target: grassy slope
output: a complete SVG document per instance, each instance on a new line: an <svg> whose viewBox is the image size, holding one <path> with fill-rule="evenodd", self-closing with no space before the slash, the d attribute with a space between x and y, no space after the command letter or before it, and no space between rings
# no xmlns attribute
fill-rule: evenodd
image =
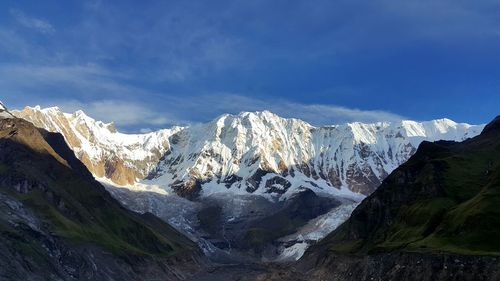
<svg viewBox="0 0 500 281"><path fill-rule="evenodd" d="M343 252L382 252L394 250L401 250L425 252L441 251L467 254L500 255L500 137L499 120L496 121L494 128L471 140L460 143L425 143L412 158L388 177L377 191L365 200L355 211L349 220L321 242L320 246L328 245L331 250Z"/></svg>
<svg viewBox="0 0 500 281"><path fill-rule="evenodd" d="M56 235L78 244L95 244L103 247L117 255L146 255L167 256L195 248L194 244L168 225L158 220L153 219L148 216L144 217L126 210L114 200L90 174L63 143L62 137L41 131L35 128L29 123L23 120L0 120L0 152L1 156L0 177L3 183L0 187L0 192L8 193L20 200L32 209L45 221L50 225ZM36 188L27 193L18 193L10 185L23 180L43 186L45 190ZM14 122L14 127L10 127L10 122ZM161 228L161 232L154 231Z"/></svg>

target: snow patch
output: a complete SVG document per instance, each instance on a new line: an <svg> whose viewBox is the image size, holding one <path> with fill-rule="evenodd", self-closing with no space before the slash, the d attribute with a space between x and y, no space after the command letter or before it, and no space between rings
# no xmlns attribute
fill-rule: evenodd
<svg viewBox="0 0 500 281"><path fill-rule="evenodd" d="M344 222L347 220L360 201L356 202L346 203L334 209L329 212L314 219L308 222L308 224L299 229L296 233L279 239L283 243L288 246L283 247L277 261L283 261L298 260L309 246L320 240L333 231Z"/></svg>

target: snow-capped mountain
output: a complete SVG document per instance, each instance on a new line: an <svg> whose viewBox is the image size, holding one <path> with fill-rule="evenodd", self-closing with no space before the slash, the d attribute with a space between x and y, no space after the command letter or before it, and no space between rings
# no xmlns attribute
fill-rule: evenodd
<svg viewBox="0 0 500 281"><path fill-rule="evenodd" d="M403 121L393 123L385 122L371 124L355 123L317 127L297 119L284 119L270 112L244 112L237 115L223 115L208 123L184 127L176 127L146 134L121 134L112 125L94 120L80 111L70 114L55 108L27 107L21 111L11 111L14 115L26 119L47 130L61 133L77 155L95 176L105 183L107 190L127 208L141 213L150 212L168 222L196 242L208 256L220 258L230 255L231 259L251 256L268 260L297 260L309 245L322 238L346 219L355 207L367 194L371 193L388 174L411 156L423 140L461 140L478 135L485 126L479 125L458 124L446 118L427 122ZM246 246L257 228L267 229L271 220L271 225L279 225L284 217L303 222L284 232L281 228L275 230L282 236L273 238L261 245L262 253L251 254ZM170 196L174 193L186 198Z"/></svg>
<svg viewBox="0 0 500 281"><path fill-rule="evenodd" d="M66 141L78 157L96 177L108 179L119 185L132 184L145 177L156 165L162 156L170 149L169 142L169 137L181 129L176 127L145 134L123 134L118 132L112 123L105 123L92 119L81 110L70 114L62 112L58 107L43 108L37 107L26 107L21 111L12 111L15 116L26 119L41 128L54 132L59 132L65 137Z"/></svg>
<svg viewBox="0 0 500 281"><path fill-rule="evenodd" d="M258 112L244 112L237 115L223 115L208 123L181 128L177 127L146 134L124 134L117 132L113 125L94 120L80 111L70 114L64 113L57 108L26 107L23 111L13 111L16 116L24 118L45 129L62 133L77 155L96 176L107 178L119 185L133 184L137 181L169 190L188 198L226 191L242 193L286 195L304 187L319 192L334 194L371 193L389 173L409 158L422 141L449 140L460 141L481 133L482 125L458 124L446 118L427 122L404 121L392 123L384 122L371 124L353 123L339 125L316 127L297 119L284 119L268 111Z"/></svg>

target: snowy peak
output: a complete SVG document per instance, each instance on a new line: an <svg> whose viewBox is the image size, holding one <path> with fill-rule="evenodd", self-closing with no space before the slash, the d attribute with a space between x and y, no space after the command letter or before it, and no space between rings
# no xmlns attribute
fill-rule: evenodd
<svg viewBox="0 0 500 281"><path fill-rule="evenodd" d="M423 122L418 122L406 120L402 122L401 127L405 130L407 137L430 137L440 135L444 135L455 132L463 132L473 127L472 125L467 124L463 123L459 124L449 119L438 119L433 121Z"/></svg>
<svg viewBox="0 0 500 281"><path fill-rule="evenodd" d="M70 114L62 112L58 107L43 108L37 107L26 107L21 111L14 111L14 115L25 119L46 130L60 133L64 136L66 141L78 157L96 177L109 179L120 185L132 184L145 177L169 148L168 137L181 128L166 129L146 134L123 134L117 131L113 123L106 123L92 119L81 110Z"/></svg>
<svg viewBox="0 0 500 281"><path fill-rule="evenodd" d="M45 129L62 133L77 155L97 177L107 178L120 185L134 184L139 181L148 185L153 185L188 197L219 192L227 192L287 195L306 187L315 191L337 194L371 193L389 173L408 159L422 141L449 140L460 141L479 134L484 126L459 124L447 119L419 122L407 120L398 122L381 122L370 124L356 122L346 124L316 127L298 119L282 118L268 111L254 112L242 112L236 115L224 114L207 123L183 128L178 127L144 134L123 134L118 132L112 123L97 121L80 111L70 114L62 112L59 108L26 107L23 111L13 112L16 116L24 118Z"/></svg>
<svg viewBox="0 0 500 281"><path fill-rule="evenodd" d="M388 137L405 138L413 140L412 143L415 147L424 139L428 141L445 140L454 140L459 141L476 135L480 132L476 129L481 127L471 125L464 123L457 123L449 119L439 119L430 121L422 122L407 120L403 120L399 122L381 122L370 124L356 122L347 124L352 134L353 139L356 144L374 144L380 141L380 137ZM334 128L341 129L343 125Z"/></svg>

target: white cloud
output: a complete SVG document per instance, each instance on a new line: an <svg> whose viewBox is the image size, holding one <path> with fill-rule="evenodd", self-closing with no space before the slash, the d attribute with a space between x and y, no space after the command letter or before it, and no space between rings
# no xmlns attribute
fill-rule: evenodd
<svg viewBox="0 0 500 281"><path fill-rule="evenodd" d="M36 96L39 92L58 94L62 100L64 98L81 100L83 98L90 98L94 100L98 97L112 96L116 97L141 95L144 91L128 85L122 82L117 82L121 79L126 79L125 75L110 71L95 64L85 64L81 65L75 64L26 64L18 63L16 64L0 64L0 87L4 92L21 93L27 97L32 96Z"/></svg>
<svg viewBox="0 0 500 281"><path fill-rule="evenodd" d="M253 98L241 95L223 93L225 94L217 94L198 96L191 98L178 99L175 101L181 109L179 113L181 119L185 119L181 112L196 112L199 116L203 116L212 118L223 113L238 113L244 111L257 111L268 110L282 117L301 119L315 125L329 125L350 122L362 122L393 121L405 119L404 117L397 114L382 110L364 110L329 104L307 104L295 102L284 99L261 99Z"/></svg>
<svg viewBox="0 0 500 281"><path fill-rule="evenodd" d="M163 107L160 111L151 104L116 100L104 100L87 103L75 102L61 102L57 104L65 110L70 112L82 109L92 117L98 120L109 122L113 121L119 126L140 126L142 131L149 131L153 128L162 128L172 125L187 125L192 123L207 122L224 113L236 114L245 111L259 111L268 110L282 117L300 119L317 126L339 124L350 122L364 122L369 123L381 121L396 121L404 119L404 117L393 113L381 110L362 110L334 105L306 104L298 103L285 100L265 100L230 94L215 94L211 95L184 97L165 97L163 103L174 106Z"/></svg>
<svg viewBox="0 0 500 281"><path fill-rule="evenodd" d="M212 95L185 97L168 97L163 99L164 105L176 105L174 106L163 106L161 110L152 102L147 103L138 101L108 99L85 102L74 100L55 99L41 100L37 103L43 107L57 106L66 112L73 112L81 109L92 118L106 122L113 122L121 129L143 133L148 132L161 128L167 128L173 125L188 125L194 123L207 122L224 113L236 114L243 111L259 111L268 110L282 117L301 119L315 126L339 124L356 121L369 123L380 121L394 121L406 119L402 116L382 110L362 110L333 105L307 104L297 103L285 100L264 100L229 94Z"/></svg>
<svg viewBox="0 0 500 281"><path fill-rule="evenodd" d="M40 19L32 17L26 16L23 12L19 10L11 9L10 12L11 14L16 20L19 24L27 28L33 29L39 32L47 34L50 34L55 32L55 28L47 21Z"/></svg>
<svg viewBox="0 0 500 281"><path fill-rule="evenodd" d="M138 102L115 100L100 100L89 102L84 102L73 100L68 101L52 102L52 105L56 105L66 112L73 112L78 110L82 110L92 118L106 122L113 122L119 126L124 127L148 126L161 127L166 127L179 121L169 117L169 112L159 112L154 110L148 105ZM146 130L152 131L151 129L148 128L139 130L142 132ZM52 106L49 104L45 104L42 107Z"/></svg>

